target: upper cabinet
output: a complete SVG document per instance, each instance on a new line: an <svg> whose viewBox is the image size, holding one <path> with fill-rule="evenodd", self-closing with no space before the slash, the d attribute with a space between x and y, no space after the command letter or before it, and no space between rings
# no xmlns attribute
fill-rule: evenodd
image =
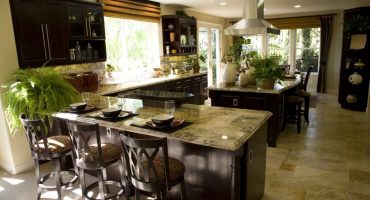
<svg viewBox="0 0 370 200"><path fill-rule="evenodd" d="M21 68L37 66L49 63L51 64L60 61L67 61L69 56L68 53L67 30L59 27L67 26L66 10L64 4L58 1L44 0L45 1L37 0L11 0L13 21L19 64Z"/></svg>
<svg viewBox="0 0 370 200"><path fill-rule="evenodd" d="M69 2L58 0L10 0L11 7L19 64L20 68L33 67L39 67L43 65L54 65L80 63L88 62L105 61L106 59L105 38L103 10L101 5L97 4L81 2ZM76 60L75 50L77 42L80 49L80 56Z"/></svg>
<svg viewBox="0 0 370 200"><path fill-rule="evenodd" d="M197 53L197 28L196 19L192 17L185 16L171 15L163 15L162 18L162 24L163 46L163 56L184 55L189 55Z"/></svg>
<svg viewBox="0 0 370 200"><path fill-rule="evenodd" d="M369 96L370 64L370 22L367 20L370 12L370 7L362 7L348 10L345 10L344 15L344 27L342 49L342 53L340 74L339 97L339 102L342 108L359 111L365 111L370 105L367 105Z"/></svg>

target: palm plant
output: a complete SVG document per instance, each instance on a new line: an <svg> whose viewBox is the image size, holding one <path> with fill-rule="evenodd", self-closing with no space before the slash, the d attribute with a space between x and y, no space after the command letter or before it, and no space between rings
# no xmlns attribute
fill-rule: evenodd
<svg viewBox="0 0 370 200"><path fill-rule="evenodd" d="M28 69L22 70L20 69L16 71L11 75L11 79L2 86L8 88L4 95L5 112L10 129L13 135L17 129L21 127L21 123L19 117L21 113L27 113L28 117L31 119L50 117L52 113L57 112L65 108L70 104L78 100L78 93L68 81L66 81L67 77L51 69L43 68L36 69Z"/></svg>

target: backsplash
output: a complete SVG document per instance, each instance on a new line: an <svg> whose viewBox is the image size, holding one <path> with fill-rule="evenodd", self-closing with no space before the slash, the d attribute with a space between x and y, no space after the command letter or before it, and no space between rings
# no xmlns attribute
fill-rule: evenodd
<svg viewBox="0 0 370 200"><path fill-rule="evenodd" d="M66 73L64 74L71 73L81 73L90 71L98 74L99 80L101 80L104 76L105 63L103 62L98 62L96 63L86 63L80 64L66 65L54 66L49 68L53 69L61 73Z"/></svg>

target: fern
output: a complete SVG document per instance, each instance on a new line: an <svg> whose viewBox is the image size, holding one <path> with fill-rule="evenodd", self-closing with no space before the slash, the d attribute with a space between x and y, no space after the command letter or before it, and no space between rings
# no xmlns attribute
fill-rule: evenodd
<svg viewBox="0 0 370 200"><path fill-rule="evenodd" d="M5 112L12 136L17 129L22 127L19 117L21 113L27 113L29 118L32 119L50 117L54 113L66 108L70 104L78 100L78 93L68 81L66 81L67 76L61 74L50 69L40 68L34 69L17 70L12 74L10 79L4 85L7 89L4 95Z"/></svg>

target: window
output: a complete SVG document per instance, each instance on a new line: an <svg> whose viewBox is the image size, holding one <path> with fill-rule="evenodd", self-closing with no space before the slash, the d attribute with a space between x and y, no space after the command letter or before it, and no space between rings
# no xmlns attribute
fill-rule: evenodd
<svg viewBox="0 0 370 200"><path fill-rule="evenodd" d="M156 23L108 17L105 17L106 38L107 58L107 63L113 65L119 73L120 78L126 81L136 81L147 77L143 74L149 74L152 72L152 68L156 68L160 66L159 39L158 29L160 24Z"/></svg>
<svg viewBox="0 0 370 200"><path fill-rule="evenodd" d="M301 71L307 71L307 70L309 66L313 66L312 72L318 72L318 68L320 45L320 28L308 28L304 29L297 29L296 46L296 68Z"/></svg>
<svg viewBox="0 0 370 200"><path fill-rule="evenodd" d="M280 63L282 65L286 65L289 63L289 59L290 55L289 56L290 42L289 44L290 38L290 34L289 30L281 30L280 35L269 35L268 40L268 53L271 55L275 55L280 57L281 58Z"/></svg>

